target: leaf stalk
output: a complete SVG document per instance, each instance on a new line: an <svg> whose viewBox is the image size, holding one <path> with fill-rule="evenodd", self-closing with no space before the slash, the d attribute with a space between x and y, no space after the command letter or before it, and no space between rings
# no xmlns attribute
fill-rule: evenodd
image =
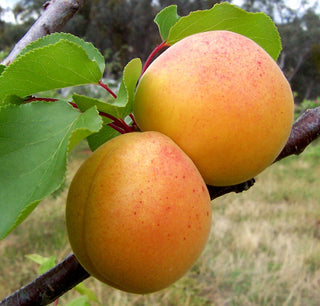
<svg viewBox="0 0 320 306"><path fill-rule="evenodd" d="M107 85L102 82L102 80L100 80L98 84L100 85L98 86L100 86L106 90L107 90L116 100L117 96Z"/></svg>
<svg viewBox="0 0 320 306"><path fill-rule="evenodd" d="M166 41L163 41L161 44L157 45L157 46L151 53L148 57L143 67L141 75L143 75L143 74L146 70L152 61L156 54L166 47L170 47L169 46Z"/></svg>

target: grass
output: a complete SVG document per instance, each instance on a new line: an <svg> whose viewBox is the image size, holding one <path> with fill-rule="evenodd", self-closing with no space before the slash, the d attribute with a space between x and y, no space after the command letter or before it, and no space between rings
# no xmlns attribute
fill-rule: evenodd
<svg viewBox="0 0 320 306"><path fill-rule="evenodd" d="M301 156L288 158L270 167L257 177L257 182L250 190L241 194L229 194L212 202L214 215L211 236L201 257L190 271L180 280L168 288L157 293L146 295L127 294L102 284L91 278L84 283L94 291L103 305L224 305L320 305L320 190L317 178L320 176L320 143L316 143L308 148ZM64 210L67 187L39 205L27 220L0 243L0 299L11 293L37 276L37 265L24 258L26 254L37 253L43 256L55 255L61 261L70 251L65 231ZM67 185L81 162L85 156L84 150L76 152L71 159L67 181ZM60 299L59 305L65 305L79 294L72 291Z"/></svg>

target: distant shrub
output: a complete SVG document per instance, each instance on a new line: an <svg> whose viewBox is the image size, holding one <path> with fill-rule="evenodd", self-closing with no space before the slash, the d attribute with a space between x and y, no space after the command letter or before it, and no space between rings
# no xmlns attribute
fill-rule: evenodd
<svg viewBox="0 0 320 306"><path fill-rule="evenodd" d="M297 105L296 104L295 112L295 116L296 118L302 113L308 109L316 108L316 107L320 106L320 97L317 98L313 100L305 99L304 99L301 104Z"/></svg>

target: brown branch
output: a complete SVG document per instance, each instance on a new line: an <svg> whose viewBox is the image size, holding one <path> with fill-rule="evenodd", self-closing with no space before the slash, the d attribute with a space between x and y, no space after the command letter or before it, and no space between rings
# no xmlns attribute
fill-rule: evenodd
<svg viewBox="0 0 320 306"><path fill-rule="evenodd" d="M47 305L53 302L59 297L85 279L89 277L89 275L81 266L73 254L71 254L61 262L50 270L40 276L24 287L18 290L0 302L0 306L8 306L17 305L22 306Z"/></svg>
<svg viewBox="0 0 320 306"><path fill-rule="evenodd" d="M253 178L245 182L236 185L228 186L213 186L207 185L208 189L211 199L212 200L219 197L231 192L240 193L247 190L253 186L255 182L255 179Z"/></svg>
<svg viewBox="0 0 320 306"><path fill-rule="evenodd" d="M313 141L319 137L320 133L320 106L315 108L307 110L297 119L292 128L290 136L286 145L275 161L275 162L280 160L290 155L298 155L303 152L306 147Z"/></svg>
<svg viewBox="0 0 320 306"><path fill-rule="evenodd" d="M36 22L32 26L28 31L15 46L8 56L3 60L1 64L8 65L14 60L24 47L33 41L39 38L54 32L60 31L64 26L84 4L87 0L52 0L44 3L44 10L42 14Z"/></svg>

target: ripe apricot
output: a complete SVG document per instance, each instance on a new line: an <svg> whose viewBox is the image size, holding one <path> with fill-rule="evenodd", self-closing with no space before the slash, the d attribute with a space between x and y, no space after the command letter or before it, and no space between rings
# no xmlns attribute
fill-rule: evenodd
<svg viewBox="0 0 320 306"><path fill-rule="evenodd" d="M135 132L116 137L99 148L82 164L72 181L67 198L66 215L67 228L70 242L75 255L81 264L92 276L112 286L125 291L137 293L149 293L165 288L177 280L190 269L201 253L207 241L211 223L211 202L205 183L191 159L168 137L157 132Z"/></svg>
<svg viewBox="0 0 320 306"><path fill-rule="evenodd" d="M170 137L195 163L207 184L219 186L238 184L255 176L271 164L282 150L289 136L293 120L293 96L288 82L276 63L265 50L252 40L242 35L227 31L209 31L188 36L169 48L151 63L141 78L136 91L134 103L134 113L137 124L144 131L152 130L161 132Z"/></svg>

